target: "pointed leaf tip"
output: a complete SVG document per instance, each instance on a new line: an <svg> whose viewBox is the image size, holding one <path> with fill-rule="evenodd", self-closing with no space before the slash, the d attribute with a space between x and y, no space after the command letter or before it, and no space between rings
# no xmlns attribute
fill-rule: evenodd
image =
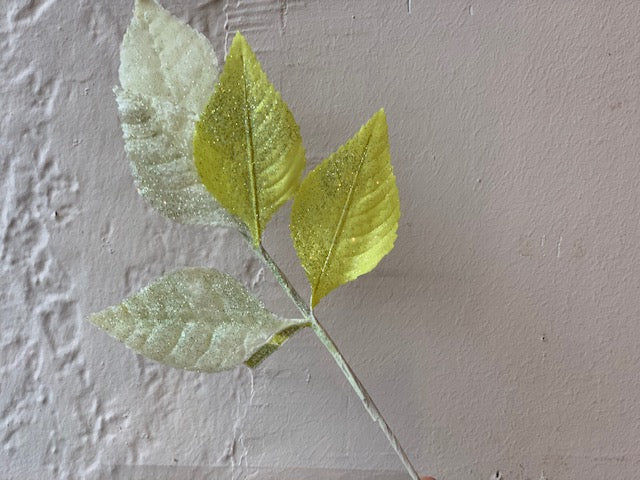
<svg viewBox="0 0 640 480"><path fill-rule="evenodd" d="M305 164L304 150L298 127L288 107L267 77L242 33L237 33L232 42L220 80L210 100L197 123L193 142L196 167L206 187L219 203L245 223L250 231L255 245L259 244L265 227L270 218L298 189Z"/></svg>
<svg viewBox="0 0 640 480"><path fill-rule="evenodd" d="M120 51L120 61L119 75L122 88L136 94L144 94L169 100L196 115L200 113L217 80L218 74L216 56L210 43L204 36L173 15L153 0L136 0L131 21L124 36Z"/></svg>
<svg viewBox="0 0 640 480"><path fill-rule="evenodd" d="M243 42L248 45L248 43L246 40L246 39L243 34L239 31L237 31L234 35L233 39L232 40L232 45L234 41L235 42Z"/></svg>
<svg viewBox="0 0 640 480"><path fill-rule="evenodd" d="M313 307L332 290L372 270L385 255L393 248L400 214L398 192L390 161L386 116L382 108L355 135L311 172L303 182L294 200L291 215L291 232L295 248L312 287L311 303Z"/></svg>

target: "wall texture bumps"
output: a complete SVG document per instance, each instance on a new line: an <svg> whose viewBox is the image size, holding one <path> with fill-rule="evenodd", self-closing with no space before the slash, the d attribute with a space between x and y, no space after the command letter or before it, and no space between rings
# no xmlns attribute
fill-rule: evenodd
<svg viewBox="0 0 640 480"><path fill-rule="evenodd" d="M221 59L235 29L243 31L299 121L310 165L316 165L383 105L389 117L393 161L401 195L402 217L396 248L374 272L332 294L319 312L419 467L441 479L512 479L635 478L640 463L639 394L639 257L640 11L634 1L600 2L413 1L389 0L318 1L270 0L224 1L179 0L168 7L210 37ZM112 88L117 81L118 47L132 8L130 1L10 0L0 3L0 169L0 461L2 478L365 478L353 470L400 471L398 462L312 334L301 334L254 372L242 369L215 376L176 371L140 359L82 320L88 313L115 303L166 271L186 265L211 265L235 275L281 314L293 313L274 282L231 231L175 225L156 215L136 194L125 159ZM286 210L267 231L266 245L303 290L306 283L288 239Z"/></svg>

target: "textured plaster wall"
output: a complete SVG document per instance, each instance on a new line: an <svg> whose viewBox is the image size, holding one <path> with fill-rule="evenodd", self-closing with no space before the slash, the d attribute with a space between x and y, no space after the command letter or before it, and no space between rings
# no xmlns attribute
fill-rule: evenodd
<svg viewBox="0 0 640 480"><path fill-rule="evenodd" d="M234 30L243 30L300 124L311 168L343 142L381 105L389 116L392 157L401 195L403 213L396 247L374 272L330 295L318 311L420 469L440 479L635 479L640 468L640 254L639 189L640 173L640 5L634 1L413 1L411 15L404 0L259 0L231 1L179 0L168 7L212 39L221 60ZM271 276L256 262L233 231L175 225L148 208L135 191L124 155L112 88L117 82L118 46L132 11L131 1L7 0L0 3L0 195L0 478L71 478L364 479L355 470L396 471L371 478L401 480L400 464L319 343L309 331L298 336L254 372L242 369L214 376L177 371L141 359L82 320L89 313L115 303L164 272L186 265L209 265L231 272L281 314L294 313ZM266 234L266 245L303 292L309 291L287 236L288 207L276 216Z"/></svg>

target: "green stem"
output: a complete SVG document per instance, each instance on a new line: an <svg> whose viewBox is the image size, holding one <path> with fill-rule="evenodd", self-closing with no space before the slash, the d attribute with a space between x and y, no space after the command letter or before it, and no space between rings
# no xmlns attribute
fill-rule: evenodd
<svg viewBox="0 0 640 480"><path fill-rule="evenodd" d="M308 306L289 281L285 275L261 244L256 248L251 239L246 238L256 253L270 269L283 289L304 317L309 321L314 332L332 356L349 383L362 402L364 407L371 417L380 427L409 474L412 480L421 480L407 455L363 385L351 368L335 343L331 338L326 330L317 319L312 309Z"/></svg>

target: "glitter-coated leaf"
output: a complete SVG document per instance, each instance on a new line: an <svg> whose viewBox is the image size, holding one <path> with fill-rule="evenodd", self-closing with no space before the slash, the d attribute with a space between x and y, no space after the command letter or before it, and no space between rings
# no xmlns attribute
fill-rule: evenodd
<svg viewBox="0 0 640 480"><path fill-rule="evenodd" d="M171 219L184 223L197 224L237 225L237 221L224 210L211 196L203 185L195 168L192 141L196 120L214 89L218 74L216 57L207 39L162 8L153 0L136 0L134 14L123 40L120 53L121 61L119 72L121 86L116 91L126 149L138 191L152 206Z"/></svg>
<svg viewBox="0 0 640 480"><path fill-rule="evenodd" d="M245 222L251 233L255 244L259 244L264 227L275 211L293 195L299 186L301 175L305 165L304 152L298 127L287 106L268 79L243 36L238 33L234 38L215 92L200 117L194 138L194 154L196 166L206 187L225 208Z"/></svg>
<svg viewBox="0 0 640 480"><path fill-rule="evenodd" d="M214 372L232 368L255 357L256 353L261 351L265 353L253 366L274 350L273 345L279 345L283 334L288 338L294 331L308 325L300 320L285 320L271 313L239 283L228 275L213 269L199 268L187 268L165 276L125 300L121 304L92 315L89 320L135 351L149 358L174 367L205 372Z"/></svg>
<svg viewBox="0 0 640 480"><path fill-rule="evenodd" d="M122 88L133 93L161 98L181 106L187 111L199 114L214 89L218 76L217 60L211 44L203 35L193 29L161 7L155 0L136 0L132 19L124 37L120 52L120 61L119 76Z"/></svg>
<svg viewBox="0 0 640 480"><path fill-rule="evenodd" d="M321 298L337 287L373 269L384 256L393 248L400 213L398 192L390 161L386 119L384 111L380 110L346 144L316 167L303 182L294 199L291 216L291 232L295 248L312 287L311 303L314 307Z"/></svg>

